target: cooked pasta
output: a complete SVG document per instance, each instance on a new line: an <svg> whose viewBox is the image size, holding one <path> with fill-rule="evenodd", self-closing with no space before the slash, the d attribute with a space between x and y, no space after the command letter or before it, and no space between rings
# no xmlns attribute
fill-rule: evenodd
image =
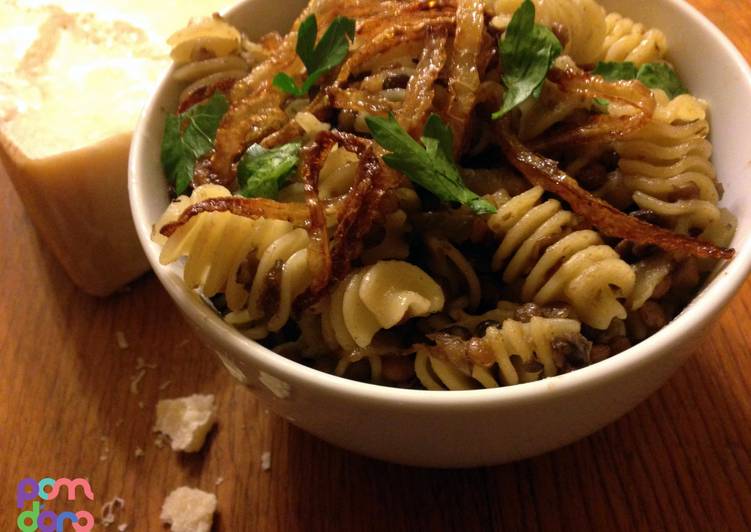
<svg viewBox="0 0 751 532"><path fill-rule="evenodd" d="M428 315L442 310L444 303L444 295L440 286L418 267L404 261L381 261L373 265L352 273L340 283L323 306L322 315L323 338L332 350L340 350L348 356L370 345L376 333L383 329L389 329L410 318Z"/></svg>
<svg viewBox="0 0 751 532"><path fill-rule="evenodd" d="M449 361L439 358L435 353L444 351L436 347L418 346L415 363L416 375L424 387L431 390L461 390L483 387L489 388L537 380L542 376L552 376L557 373L556 358L562 356L556 352L557 342L566 347L581 341L586 347L586 341L579 335L580 325L576 320L533 317L527 324L510 319L505 320L500 328L490 326L486 328L482 337L477 339L470 347L457 337L446 335L439 340L438 347L449 344L452 348L471 349L488 353L490 360L484 364L474 363L461 370Z"/></svg>
<svg viewBox="0 0 751 532"><path fill-rule="evenodd" d="M278 331L289 319L292 301L304 291L309 281L307 266L307 252L308 236L306 231L281 220L253 220L226 212L207 212L195 217L166 240L159 260L165 265L186 256L183 276L187 285L200 290L203 295L210 298L221 292L225 295L227 307L231 312L225 317L228 322L243 327L251 338L263 338L271 331ZM180 197L169 209L158 225L164 225L175 218L176 210L205 199L229 195L229 190L215 185L206 185L197 188L189 198Z"/></svg>
<svg viewBox="0 0 751 532"><path fill-rule="evenodd" d="M624 140L615 144L615 149L620 158L618 165L624 177L624 185L634 192L633 199L639 207L650 210L662 217L678 232L687 233L693 229L703 230L720 218L718 206L719 194L716 182L716 172L711 162L712 146L707 139L709 125L705 117L705 104L692 96L683 94L670 101L662 91L658 91L658 103L654 118L649 124Z"/></svg>
<svg viewBox="0 0 751 532"><path fill-rule="evenodd" d="M611 62L627 61L640 65L661 60L665 55L668 49L667 39L659 29L648 29L642 24L634 21L617 13L609 13L605 19L606 31L601 53L598 58L604 61Z"/></svg>
<svg viewBox="0 0 751 532"><path fill-rule="evenodd" d="M552 302L563 301L573 306L584 323L599 329L605 329L614 318L626 319L626 312L619 300L629 296L634 285L634 272L611 247L604 244L596 232L588 230L573 231L579 221L574 214L561 208L559 200L552 199L539 203L544 191L539 187L535 187L501 205L488 221L489 228L502 240L493 257L493 269L500 270L503 266L503 282L510 283L523 278L521 293L523 300L545 305Z"/></svg>
<svg viewBox="0 0 751 532"><path fill-rule="evenodd" d="M162 246L160 260L182 274L186 287L198 293L231 326L287 358L339 376L383 385L432 390L465 390L515 385L557 376L618 354L660 330L687 305L711 270L731 257L736 218L721 204L722 188L713 164L707 102L687 92L669 62L665 34L616 13L608 13L594 0L466 0L427 2L420 0L313 0L285 36L269 34L254 42L216 15L173 35L174 81L185 86L176 113L167 120L161 155L166 176L177 196L154 226L153 240Z"/></svg>

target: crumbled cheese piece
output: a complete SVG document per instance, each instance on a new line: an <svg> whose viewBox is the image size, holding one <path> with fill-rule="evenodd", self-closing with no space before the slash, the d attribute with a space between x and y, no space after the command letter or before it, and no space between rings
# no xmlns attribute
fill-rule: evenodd
<svg viewBox="0 0 751 532"><path fill-rule="evenodd" d="M130 390L131 394L136 395L139 393L139 386L140 382L146 374L146 369L140 369L135 375L131 377Z"/></svg>
<svg viewBox="0 0 751 532"><path fill-rule="evenodd" d="M176 451L196 452L203 446L206 436L213 426L216 419L216 409L213 395L203 395L195 394L190 396L181 398L160 400L157 405L156 412L156 420L154 431L160 432L170 437L172 449Z"/></svg>
<svg viewBox="0 0 751 532"><path fill-rule="evenodd" d="M216 486L218 486L224 482L224 477L220 476L216 478L215 485Z"/></svg>
<svg viewBox="0 0 751 532"><path fill-rule="evenodd" d="M119 497L114 497L113 499L102 505L100 512L102 527L108 527L114 523L116 516L114 514L125 507L125 500Z"/></svg>
<svg viewBox="0 0 751 532"><path fill-rule="evenodd" d="M109 446L108 439L106 436L102 436L101 435L100 440L103 444L101 453L99 457L100 461L107 461L109 458L109 453L110 451Z"/></svg>
<svg viewBox="0 0 751 532"><path fill-rule="evenodd" d="M136 447L135 451L134 452L134 456L137 458L143 457L145 453L143 449L140 447Z"/></svg>
<svg viewBox="0 0 751 532"><path fill-rule="evenodd" d="M172 532L209 532L212 525L213 515L216 510L217 500L215 495L204 491L183 486L176 489L167 496L162 506L160 519L170 525Z"/></svg>
<svg viewBox="0 0 751 532"><path fill-rule="evenodd" d="M116 340L118 347L122 350L126 350L129 346L127 340L123 331L116 331Z"/></svg>
<svg viewBox="0 0 751 532"><path fill-rule="evenodd" d="M119 525L118 526L118 531L120 532L124 532L128 529L128 525L127 523L123 523Z"/></svg>
<svg viewBox="0 0 751 532"><path fill-rule="evenodd" d="M287 383L263 371L259 372L259 381L267 388L279 399L285 399L290 397L290 385Z"/></svg>
<svg viewBox="0 0 751 532"><path fill-rule="evenodd" d="M270 470L271 466L271 453L267 451L262 453L261 458L261 470L266 471Z"/></svg>
<svg viewBox="0 0 751 532"><path fill-rule="evenodd" d="M136 370L147 369L155 369L157 368L157 364L150 364L146 363L143 357L137 357Z"/></svg>

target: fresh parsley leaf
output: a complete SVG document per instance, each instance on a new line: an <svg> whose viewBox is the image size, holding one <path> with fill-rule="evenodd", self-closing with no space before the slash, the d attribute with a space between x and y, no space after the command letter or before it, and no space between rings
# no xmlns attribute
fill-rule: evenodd
<svg viewBox="0 0 751 532"><path fill-rule="evenodd" d="M239 192L244 197L259 197L275 199L279 192L280 187L284 185L288 177L295 169L299 161L299 152L302 145L298 142L293 142L268 150L257 144L251 145L240 160L237 167L237 176L240 187Z"/></svg>
<svg viewBox="0 0 751 532"><path fill-rule="evenodd" d="M535 7L531 0L525 0L513 15L503 38L499 42L499 49L503 71L502 81L507 89L501 109L492 115L493 119L498 119L531 96L538 98L541 92L544 81L554 61L562 52L561 44L554 34L547 28L534 22L535 16Z"/></svg>
<svg viewBox="0 0 751 532"><path fill-rule="evenodd" d="M607 113L608 108L610 103L608 99L602 98L597 97L593 99L593 103L598 107L598 111L601 111Z"/></svg>
<svg viewBox="0 0 751 532"><path fill-rule="evenodd" d="M389 166L403 173L415 183L431 192L444 202L458 202L469 206L478 214L495 213L496 209L491 203L483 199L466 187L454 162L452 153L453 143L453 136L449 127L435 114L430 116L425 126L421 144L415 140L399 125L391 113L388 118L372 116L364 118L375 141L390 152L382 158Z"/></svg>
<svg viewBox="0 0 751 532"><path fill-rule="evenodd" d="M649 63L641 66L638 73L637 79L652 89L662 89L672 99L682 94L687 94L687 90L673 69L667 65L662 63Z"/></svg>
<svg viewBox="0 0 751 532"><path fill-rule="evenodd" d="M299 27L296 51L306 68L308 76L299 88L292 77L285 73L280 73L275 76L273 83L276 87L294 96L299 97L306 95L319 79L325 74L340 64L345 58L349 50L349 42L354 40L355 30L355 20L338 15L329 26L317 45L316 42L318 30L316 17L313 13L303 21Z"/></svg>
<svg viewBox="0 0 751 532"><path fill-rule="evenodd" d="M593 72L609 81L626 80L638 80L651 89L662 89L671 99L688 92L673 69L664 63L647 63L638 68L633 62L599 62Z"/></svg>
<svg viewBox="0 0 751 532"><path fill-rule="evenodd" d="M635 64L631 62L599 62L596 66L592 73L601 76L607 81L630 80L636 79L638 74L638 70Z"/></svg>
<svg viewBox="0 0 751 532"><path fill-rule="evenodd" d="M212 149L219 123L229 107L228 99L221 93L216 92L204 103L195 105L183 113L168 116L165 125L161 148L161 162L168 181L174 186L176 194L181 194L188 188L193 176L196 161Z"/></svg>
<svg viewBox="0 0 751 532"><path fill-rule="evenodd" d="M297 86L293 78L286 73L280 72L273 78L273 85L285 92L299 98L306 95L302 88Z"/></svg>

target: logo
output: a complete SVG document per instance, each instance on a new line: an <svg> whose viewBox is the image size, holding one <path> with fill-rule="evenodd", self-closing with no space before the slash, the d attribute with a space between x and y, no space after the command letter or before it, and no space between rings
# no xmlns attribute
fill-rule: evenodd
<svg viewBox="0 0 751 532"><path fill-rule="evenodd" d="M72 529L78 532L88 532L94 527L94 519L90 512L84 511L71 512L67 511L58 514L49 510L44 510L44 504L37 500L38 497L44 501L53 500L60 496L64 489L69 501L76 500L79 487L86 499L94 500L94 496L88 481L80 478L72 480L67 478L55 479L47 477L38 482L31 478L25 478L18 483L16 495L17 507L20 511L17 520L18 529L24 532L63 532L66 523L72 524ZM31 502L31 509L24 510L27 502Z"/></svg>

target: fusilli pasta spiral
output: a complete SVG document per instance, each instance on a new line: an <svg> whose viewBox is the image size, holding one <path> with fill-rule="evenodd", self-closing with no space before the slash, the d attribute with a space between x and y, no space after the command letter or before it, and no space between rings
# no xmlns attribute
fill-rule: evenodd
<svg viewBox="0 0 751 532"><path fill-rule="evenodd" d="M536 380L543 376L554 376L557 372L553 343L557 340L580 340L580 324L577 320L533 317L527 324L509 319L504 321L500 328L491 326L487 328L483 337L473 339L474 349L489 350L492 354L493 364L488 367L478 364L471 364L463 372L450 362L432 355L429 349L424 346L418 346L415 362L415 372L421 383L429 390L462 390L483 387L489 388Z"/></svg>
<svg viewBox="0 0 751 532"><path fill-rule="evenodd" d="M661 60L667 51L668 45L665 35L659 29L648 29L642 24L634 21L617 13L609 13L605 19L606 27L606 34L599 59L608 62L618 62L627 61L640 65Z"/></svg>
<svg viewBox="0 0 751 532"><path fill-rule="evenodd" d="M249 219L226 212L209 212L198 214L166 240L160 258L161 264L168 264L186 256L183 275L186 284L208 297L224 293L230 313L225 317L227 321L244 329L247 335L256 339L265 337L269 331L277 331L288 321L294 299L305 290L309 282L307 259L308 233L304 230L282 220ZM180 197L163 216L158 226L174 220L190 204L213 197L225 197L231 195L226 188L216 185L205 185L195 189L190 198Z"/></svg>
<svg viewBox="0 0 751 532"><path fill-rule="evenodd" d="M716 172L711 162L712 146L707 138L709 127L702 102L692 96L682 95L670 101L662 91L656 91L658 106L654 119L646 126L624 140L615 144L615 149L620 158L619 167L625 186L634 192L634 200L641 208L651 210L669 222L677 232L687 233L693 229L703 230L720 218L720 212L717 206L719 195L716 183Z"/></svg>
<svg viewBox="0 0 751 532"><path fill-rule="evenodd" d="M350 274L338 285L324 305L321 318L323 338L332 350L350 356L358 350L369 346L378 331L390 328L410 318L428 315L442 310L444 303L444 295L440 286L418 267L404 261L381 261Z"/></svg>
<svg viewBox="0 0 751 532"><path fill-rule="evenodd" d="M493 259L493 268L498 271L504 266L503 279L507 284L523 278L522 299L544 305L554 301L562 301L572 305L583 322L597 329L606 329L614 317L625 319L626 311L618 299L628 297L634 285L634 272L611 247L604 244L598 234L590 230L571 231L578 224L574 213L562 209L559 200L552 199L539 203L544 191L539 187L535 187L499 206L498 211L488 219L489 228L502 239Z"/></svg>

